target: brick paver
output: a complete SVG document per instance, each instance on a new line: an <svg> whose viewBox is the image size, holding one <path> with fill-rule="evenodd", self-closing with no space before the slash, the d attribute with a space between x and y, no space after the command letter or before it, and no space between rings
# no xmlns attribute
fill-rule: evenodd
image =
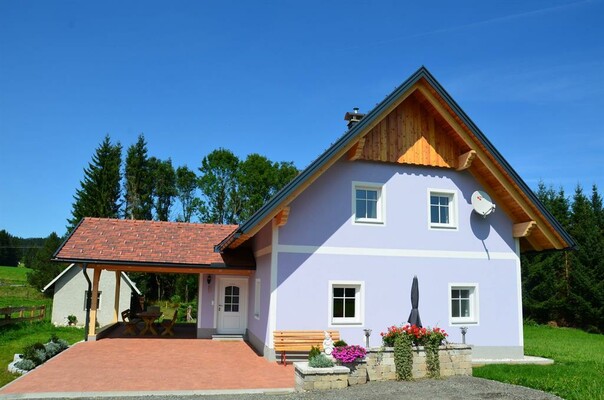
<svg viewBox="0 0 604 400"><path fill-rule="evenodd" d="M34 370L0 390L0 395L23 393L141 391L183 391L294 388L294 375L292 365L287 367L266 361L263 357L259 356L244 342L225 342L195 339L104 339L99 341L78 343Z"/></svg>

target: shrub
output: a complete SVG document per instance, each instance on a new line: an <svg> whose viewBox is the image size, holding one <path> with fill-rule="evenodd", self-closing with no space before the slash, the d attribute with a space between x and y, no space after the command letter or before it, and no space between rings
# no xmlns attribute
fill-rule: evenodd
<svg viewBox="0 0 604 400"><path fill-rule="evenodd" d="M318 346L317 347L313 346L311 346L311 350L309 351L308 358L309 361L316 356L321 354L321 352Z"/></svg>
<svg viewBox="0 0 604 400"><path fill-rule="evenodd" d="M178 304L181 303L181 297L179 295L175 294L170 298L170 302L174 304Z"/></svg>
<svg viewBox="0 0 604 400"><path fill-rule="evenodd" d="M31 345L25 347L23 351L23 358L26 359L31 360L36 366L41 364L47 359L45 347L42 343L38 342Z"/></svg>
<svg viewBox="0 0 604 400"><path fill-rule="evenodd" d="M332 355L334 358L342 363L351 363L360 359L364 358L366 354L366 349L360 346L355 345L348 346L336 347L333 350Z"/></svg>
<svg viewBox="0 0 604 400"><path fill-rule="evenodd" d="M66 340L62 339L58 339L55 343L59 345L60 347L60 351L62 351L68 348L69 347L69 343Z"/></svg>
<svg viewBox="0 0 604 400"><path fill-rule="evenodd" d="M61 345L57 343L51 341L45 345L45 349L47 357L48 358L50 358L54 356L62 351Z"/></svg>
<svg viewBox="0 0 604 400"><path fill-rule="evenodd" d="M334 347L340 347L347 346L347 343L343 340L339 340L334 343Z"/></svg>
<svg viewBox="0 0 604 400"><path fill-rule="evenodd" d="M308 365L311 367L316 368L329 368L334 366L334 362L324 354L320 353L309 359Z"/></svg>
<svg viewBox="0 0 604 400"><path fill-rule="evenodd" d="M14 364L15 367L20 369L22 370L29 371L35 368L37 366L36 365L32 360L28 359L22 359Z"/></svg>

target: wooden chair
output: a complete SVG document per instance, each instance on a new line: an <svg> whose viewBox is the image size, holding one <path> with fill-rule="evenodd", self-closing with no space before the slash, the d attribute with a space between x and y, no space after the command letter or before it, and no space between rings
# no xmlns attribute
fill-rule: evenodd
<svg viewBox="0 0 604 400"><path fill-rule="evenodd" d="M130 335L135 336L138 334L136 325L140 321L138 320L131 319L130 314L130 309L128 309L121 312L122 319L124 323L125 327L124 335Z"/></svg>
<svg viewBox="0 0 604 400"><path fill-rule="evenodd" d="M175 310L174 313L173 317L170 321L170 319L164 319L161 323L161 324L164 329L164 331L160 334L163 336L167 335L172 336L174 335L173 328L176 321L177 317L178 310Z"/></svg>

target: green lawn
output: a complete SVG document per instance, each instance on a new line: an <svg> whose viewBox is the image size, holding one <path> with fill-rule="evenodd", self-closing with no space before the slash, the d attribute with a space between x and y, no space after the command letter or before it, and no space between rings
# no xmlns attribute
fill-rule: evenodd
<svg viewBox="0 0 604 400"><path fill-rule="evenodd" d="M555 360L555 364L550 366L522 365L493 365L475 368L473 374L475 376L538 389L552 393L569 400L576 399L604 399L604 335L589 334L579 330L566 328L554 328L546 326L524 326L525 344L525 354L550 358Z"/></svg>
<svg viewBox="0 0 604 400"><path fill-rule="evenodd" d="M67 340L70 344L83 339L83 329L68 327L55 327L50 322L52 299L46 297L36 290L28 286L26 280L27 268L5 267L0 267L0 307L17 306L30 306L46 304L47 308L45 321L30 323L22 323L10 325L0 326L0 387L15 379L16 375L10 374L7 370L7 365L13 360L14 354L21 353L25 346L38 342L46 343L53 333L61 338Z"/></svg>

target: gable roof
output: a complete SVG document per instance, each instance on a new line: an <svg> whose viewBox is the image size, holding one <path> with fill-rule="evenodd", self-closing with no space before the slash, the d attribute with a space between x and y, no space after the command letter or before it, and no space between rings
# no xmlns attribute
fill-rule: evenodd
<svg viewBox="0 0 604 400"><path fill-rule="evenodd" d="M80 222L53 256L54 261L78 263L175 267L200 267L215 264L224 264L223 255L214 252L214 245L235 229L237 225L222 225L166 222L139 220L128 220L86 217Z"/></svg>
<svg viewBox="0 0 604 400"><path fill-rule="evenodd" d="M73 263L67 267L52 280L40 291L45 292L63 277L66 273L77 265ZM128 276L125 272L121 272L121 276L125 281L129 287L139 295L142 294L135 284Z"/></svg>
<svg viewBox="0 0 604 400"><path fill-rule="evenodd" d="M330 147L242 224L215 247L218 252L237 247L249 239L281 212L289 212L288 205L309 185L334 163L350 151L357 153L362 150L365 136L398 105L410 96L417 96L431 112L436 113L447 127L447 132L468 151L472 158L476 157L476 162L469 172L489 190L493 190L492 196L501 208L508 213L517 227L523 250L563 249L575 247L576 243L541 203L533 192L426 68L422 66L372 110L353 126Z"/></svg>

